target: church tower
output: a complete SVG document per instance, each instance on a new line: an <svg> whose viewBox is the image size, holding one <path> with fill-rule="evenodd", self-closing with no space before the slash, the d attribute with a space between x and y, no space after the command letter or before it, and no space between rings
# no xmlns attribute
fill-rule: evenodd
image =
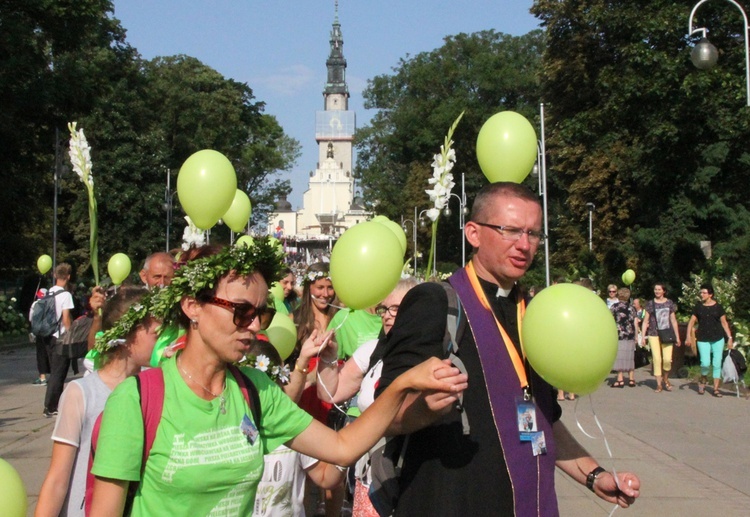
<svg viewBox="0 0 750 517"><path fill-rule="evenodd" d="M367 219L368 214L354 201L355 183L352 172L353 158L353 139L356 126L355 112L348 110L349 92L346 80L347 63L343 53L344 42L338 15L338 1L336 1L334 20L330 34L330 51L326 61L327 78L323 93L323 109L315 114L315 137L318 147L318 160L316 170L310 172L308 189L303 195L303 208L296 212L294 224L288 221L292 213L279 206L269 221L269 233L288 236L296 235L298 239L335 239L348 228Z"/></svg>

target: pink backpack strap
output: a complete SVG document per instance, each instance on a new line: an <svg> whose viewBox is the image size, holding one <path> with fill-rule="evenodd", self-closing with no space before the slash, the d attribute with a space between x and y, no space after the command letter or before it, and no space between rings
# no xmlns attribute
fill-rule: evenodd
<svg viewBox="0 0 750 517"><path fill-rule="evenodd" d="M137 386L139 392L144 426L144 444L142 458L141 474L145 469L146 462L155 439L157 429L162 416L165 393L165 388L163 372L161 368L151 368L140 373L135 377Z"/></svg>
<svg viewBox="0 0 750 517"><path fill-rule="evenodd" d="M142 372L135 376L136 385L138 392L143 420L144 436L144 443L142 457L141 474L143 474L149 454L156 436L156 431L162 415L165 389L163 371L159 368L153 368ZM86 487L84 503L86 516L90 514L92 501L95 477L91 472L93 464L100 431L103 412L97 417L92 431L91 446L86 483ZM131 481L126 502L126 508L130 508L139 484Z"/></svg>
<svg viewBox="0 0 750 517"><path fill-rule="evenodd" d="M259 395L257 389L250 379L238 368L234 365L229 365L228 368L238 384L248 407L249 407L255 423L259 429L261 426L261 409Z"/></svg>

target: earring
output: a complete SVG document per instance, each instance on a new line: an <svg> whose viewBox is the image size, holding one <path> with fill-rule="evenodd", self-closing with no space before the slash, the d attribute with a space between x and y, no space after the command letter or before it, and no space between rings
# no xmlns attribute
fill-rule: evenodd
<svg viewBox="0 0 750 517"><path fill-rule="evenodd" d="M192 329L197 329L198 325L198 321L194 319L191 319L190 321Z"/></svg>

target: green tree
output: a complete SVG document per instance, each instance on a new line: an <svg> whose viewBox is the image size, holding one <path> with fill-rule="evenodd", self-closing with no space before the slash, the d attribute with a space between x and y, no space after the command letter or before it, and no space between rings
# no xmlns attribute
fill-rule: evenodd
<svg viewBox="0 0 750 517"><path fill-rule="evenodd" d="M689 62L691 39L686 36L690 6L666 0L580 0L574 1L536 0L532 9L548 32L544 57L543 96L548 106L547 148L554 161L549 177L558 193L566 197L554 233L561 237L552 261L558 265L576 262L588 231L586 202L595 203L594 252L603 269L598 284L617 283L625 266L637 271L636 289L646 294L655 280L662 279L675 291L692 271L700 271L706 265L699 241L712 241L714 255L728 264L738 264L748 243L750 183L746 180L750 158L746 143L750 135L750 110L744 106L744 70L741 19L731 6L720 1L702 7L698 23L714 28L711 39L722 51L722 66L708 72L697 71Z"/></svg>
<svg viewBox="0 0 750 517"><path fill-rule="evenodd" d="M453 191L460 194L460 177L464 173L469 200L485 180L473 156L477 134L485 120L498 111L515 110L536 121L539 91L538 75L544 40L543 32L539 31L516 37L491 31L445 37L443 46L433 51L401 59L391 75L382 75L369 80L364 94L365 108L378 110L371 123L357 131L357 173L362 177L363 195L370 208L395 220L413 217L413 206L421 210L429 207L429 200L425 192L431 171L429 166L451 124L461 112L465 114L454 135L457 160L453 173L457 186ZM453 199L451 206L454 215L439 226L437 247L438 260L459 263L462 235L459 229L457 201ZM429 232L424 230L420 232L421 250L427 250Z"/></svg>

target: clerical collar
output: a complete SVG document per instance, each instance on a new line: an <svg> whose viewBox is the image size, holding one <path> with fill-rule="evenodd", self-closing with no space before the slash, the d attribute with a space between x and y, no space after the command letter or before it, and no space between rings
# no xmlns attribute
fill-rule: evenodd
<svg viewBox="0 0 750 517"><path fill-rule="evenodd" d="M508 298L513 291L515 287L507 290L503 288L492 282L483 279L478 277L481 286L488 297L493 296L496 298Z"/></svg>

